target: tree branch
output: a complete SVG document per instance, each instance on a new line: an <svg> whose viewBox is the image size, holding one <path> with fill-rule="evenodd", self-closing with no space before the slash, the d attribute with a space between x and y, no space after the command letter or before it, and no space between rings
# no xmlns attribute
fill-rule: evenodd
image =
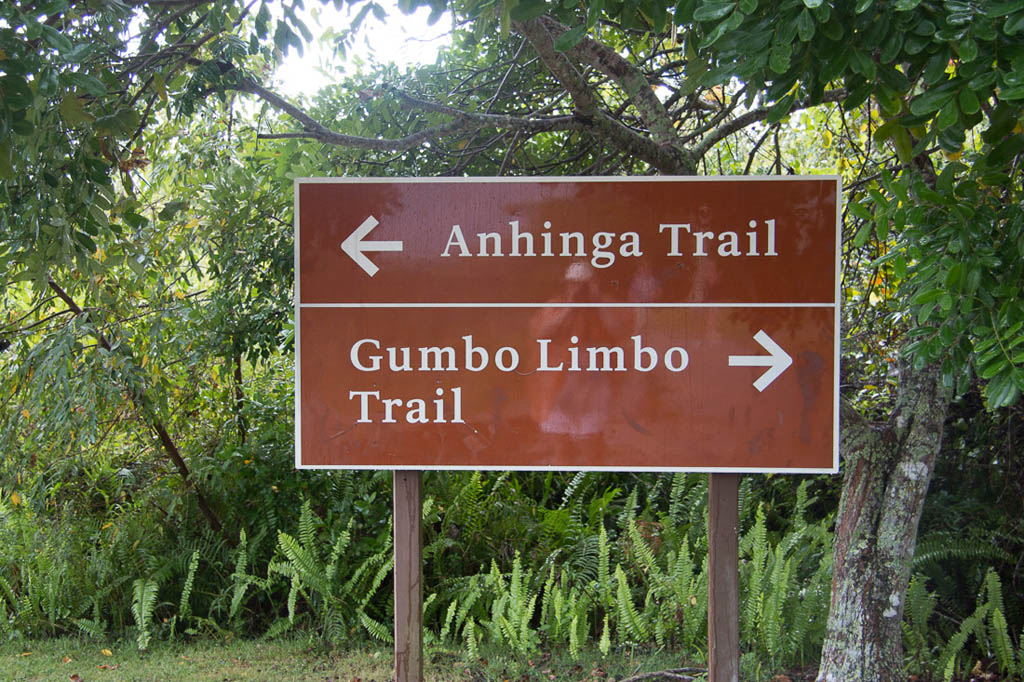
<svg viewBox="0 0 1024 682"><path fill-rule="evenodd" d="M588 84L565 54L555 49L553 33L562 25L555 22L551 26L543 17L521 22L513 22L514 29L530 41L544 65L572 97L578 118L589 126L592 133L603 138L618 149L641 159L665 174L695 174L696 166L693 155L685 155L670 145L663 145L629 128L599 108Z"/></svg>
<svg viewBox="0 0 1024 682"><path fill-rule="evenodd" d="M750 110L738 116L727 121L712 131L698 142L692 150L696 158L699 158L723 139L752 124L766 119L771 107L765 106ZM844 88L838 88L825 93L820 103L840 101L849 94ZM797 105L796 110L812 107L810 102L806 101Z"/></svg>
<svg viewBox="0 0 1024 682"><path fill-rule="evenodd" d="M314 139L326 144L373 151L405 151L419 146L429 141L460 133L471 132L485 128L497 128L534 133L561 131L582 130L586 127L572 116L533 118L496 114L483 114L466 112L442 105L416 99L396 89L392 91L404 105L450 116L455 120L450 122L422 130L400 138L373 138L347 135L331 130L314 119L302 109L248 78L242 78L232 87L239 91L255 95L294 119L302 126L303 131L259 134L257 139Z"/></svg>

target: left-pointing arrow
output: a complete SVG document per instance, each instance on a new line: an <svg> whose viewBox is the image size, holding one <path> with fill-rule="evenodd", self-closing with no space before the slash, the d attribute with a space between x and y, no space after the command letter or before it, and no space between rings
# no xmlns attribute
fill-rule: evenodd
<svg viewBox="0 0 1024 682"><path fill-rule="evenodd" d="M362 241L379 223L377 219L371 215L362 222L341 244L341 249L348 255L372 278L379 269L363 252L384 251L403 251L403 241Z"/></svg>
<svg viewBox="0 0 1024 682"><path fill-rule="evenodd" d="M792 357L787 353L763 330L759 330L753 337L770 355L764 356L729 356L729 366L742 366L769 367L753 384L760 393L793 363Z"/></svg>

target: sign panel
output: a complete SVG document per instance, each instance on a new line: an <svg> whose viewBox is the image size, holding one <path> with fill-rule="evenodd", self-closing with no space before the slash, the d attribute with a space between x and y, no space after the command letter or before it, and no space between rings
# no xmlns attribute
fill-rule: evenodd
<svg viewBox="0 0 1024 682"><path fill-rule="evenodd" d="M491 469L573 469L832 472L838 468L838 178L653 178L489 179L304 179L296 181L296 463L300 468Z"/></svg>

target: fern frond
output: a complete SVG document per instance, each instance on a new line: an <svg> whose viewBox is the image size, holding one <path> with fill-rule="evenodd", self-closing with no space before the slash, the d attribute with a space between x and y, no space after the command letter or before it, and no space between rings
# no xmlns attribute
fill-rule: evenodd
<svg viewBox="0 0 1024 682"><path fill-rule="evenodd" d="M307 498L302 504L299 521L298 536L299 541L304 548L308 551L312 551L314 546L317 527L316 520L311 508L310 502Z"/></svg>
<svg viewBox="0 0 1024 682"><path fill-rule="evenodd" d="M297 599L301 591L301 582L298 574L297 573L292 576L287 602L288 621L293 624L295 619Z"/></svg>
<svg viewBox="0 0 1024 682"><path fill-rule="evenodd" d="M984 634L984 621L990 607L988 603L984 603L977 608L972 615L963 621L955 634L949 639L940 656L938 668L942 671L944 682L950 682L956 669L956 663L970 636L979 633Z"/></svg>
<svg viewBox="0 0 1024 682"><path fill-rule="evenodd" d="M370 584L365 590L363 595L359 603L360 608L364 608L372 599L383 582L391 573L394 566L394 556L392 552L388 551L384 551L367 559L365 563L378 563L379 567Z"/></svg>
<svg viewBox="0 0 1024 682"><path fill-rule="evenodd" d="M610 652L611 644L609 622L608 615L605 613L603 624L602 632L599 643L599 650L603 657L607 657Z"/></svg>
<svg viewBox="0 0 1024 682"><path fill-rule="evenodd" d="M390 628L379 622L373 619L364 612L359 612L359 621L370 635L381 641L388 643L393 643L393 636Z"/></svg>
<svg viewBox="0 0 1024 682"><path fill-rule="evenodd" d="M74 624L84 633L96 639L100 639L105 637L107 630L106 623L94 620L78 619L74 619Z"/></svg>
<svg viewBox="0 0 1024 682"><path fill-rule="evenodd" d="M646 625L632 601L629 590L626 576L620 565L616 565L615 575L618 583L616 605L619 619L626 631L632 634L636 641L641 642L647 640L648 634Z"/></svg>
<svg viewBox="0 0 1024 682"><path fill-rule="evenodd" d="M478 651L478 640L476 634L476 626L474 618L469 618L463 630L464 637L468 654L470 658L476 658Z"/></svg>
<svg viewBox="0 0 1024 682"><path fill-rule="evenodd" d="M1008 626L1004 615L1000 609L994 608L990 611L989 626L989 633L995 660L1002 672L1011 675L1018 673L1019 669L1012 643L1008 631Z"/></svg>
<svg viewBox="0 0 1024 682"><path fill-rule="evenodd" d="M610 572L610 546L606 530L602 523L598 539L598 582L604 608L611 608L614 602L612 595Z"/></svg>
<svg viewBox="0 0 1024 682"><path fill-rule="evenodd" d="M660 575L661 571L660 567L657 563L654 553L639 531L636 519L629 519L627 527L627 531L628 535L634 555L638 561L639 567L644 574L648 574L656 578Z"/></svg>
<svg viewBox="0 0 1024 682"><path fill-rule="evenodd" d="M912 566L916 570L929 563L953 559L977 561L992 561L996 560L1013 562L1015 559L1000 547L988 542L974 538L955 536L945 533L934 533L923 539L917 544Z"/></svg>
<svg viewBox="0 0 1024 682"><path fill-rule="evenodd" d="M189 565L187 574L182 589L182 593L179 602L178 614L182 618L186 618L190 613L190 605L189 600L193 589L195 576L198 568L199 560L199 550L195 550L192 555Z"/></svg>
<svg viewBox="0 0 1024 682"><path fill-rule="evenodd" d="M458 608L458 600L457 598L450 602L444 620L443 618L442 627L439 636L439 640L442 644L446 642Z"/></svg>
<svg viewBox="0 0 1024 682"><path fill-rule="evenodd" d="M150 625L157 602L158 584L155 580L139 578L133 582L133 599L131 607L131 611L139 630L137 645L140 650L147 650L151 636Z"/></svg>
<svg viewBox="0 0 1024 682"><path fill-rule="evenodd" d="M922 633L927 632L928 622L937 604L937 599L935 595L927 590L925 578L914 574L905 593L905 618L915 632Z"/></svg>
<svg viewBox="0 0 1024 682"><path fill-rule="evenodd" d="M281 551L287 558L297 573L297 576L301 576L302 583L312 588L323 600L330 600L332 596L332 589L325 571L325 567L320 564L311 550L307 547L300 545L293 537L279 530L278 535L278 544Z"/></svg>

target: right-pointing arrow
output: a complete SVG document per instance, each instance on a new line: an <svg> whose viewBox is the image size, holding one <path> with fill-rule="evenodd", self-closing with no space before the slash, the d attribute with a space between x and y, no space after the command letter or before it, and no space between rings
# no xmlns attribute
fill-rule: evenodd
<svg viewBox="0 0 1024 682"><path fill-rule="evenodd" d="M752 366L769 368L752 385L760 392L764 391L774 380L792 364L792 357L787 353L763 330L759 330L753 337L770 355L751 356L733 355L729 356L729 366Z"/></svg>

